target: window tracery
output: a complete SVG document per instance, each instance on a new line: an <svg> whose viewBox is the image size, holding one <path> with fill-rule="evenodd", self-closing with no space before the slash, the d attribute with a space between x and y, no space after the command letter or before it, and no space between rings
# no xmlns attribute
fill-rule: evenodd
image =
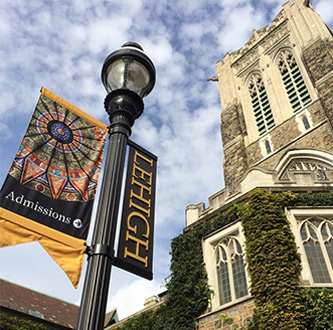
<svg viewBox="0 0 333 330"><path fill-rule="evenodd" d="M302 266L301 281L304 285L315 287L333 287L333 207L315 207L313 208L292 208L287 211L287 215L291 225L291 230L294 235L296 244L301 257Z"/></svg>
<svg viewBox="0 0 333 330"><path fill-rule="evenodd" d="M212 308L216 309L234 304L246 299L250 296L249 285L249 278L245 262L245 251L242 249L245 243L245 239L240 220L210 235L203 240L203 255L208 278L208 283L213 289L214 293L212 296Z"/></svg>
<svg viewBox="0 0 333 330"><path fill-rule="evenodd" d="M285 87L290 103L294 112L296 112L303 108L311 102L311 98L294 56L290 50L284 50L279 53L278 59L278 67L282 76L283 83Z"/></svg>
<svg viewBox="0 0 333 330"><path fill-rule="evenodd" d="M236 237L229 236L221 240L216 247L216 267L218 282L219 295L220 305L222 305L245 296L248 295L248 291L244 263L244 254L240 244Z"/></svg>
<svg viewBox="0 0 333 330"><path fill-rule="evenodd" d="M330 174L333 170L333 166L329 166L319 161L311 159L294 159L284 171L280 178L285 181L290 181L294 174L300 173L309 174L313 174L315 181L328 181L331 175Z"/></svg>
<svg viewBox="0 0 333 330"><path fill-rule="evenodd" d="M250 76L248 87L251 98L251 102L258 131L259 135L262 135L275 126L275 122L265 87L263 80L259 73L255 73Z"/></svg>
<svg viewBox="0 0 333 330"><path fill-rule="evenodd" d="M333 273L332 269L333 265L333 224L332 219L317 217L311 217L304 220L300 225L300 232L308 263L310 267L313 283L333 283Z"/></svg>

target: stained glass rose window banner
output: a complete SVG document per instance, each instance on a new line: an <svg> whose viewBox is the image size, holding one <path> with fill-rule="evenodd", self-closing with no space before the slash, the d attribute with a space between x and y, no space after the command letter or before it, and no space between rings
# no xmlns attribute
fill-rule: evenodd
<svg viewBox="0 0 333 330"><path fill-rule="evenodd" d="M107 127L103 124L46 89L42 88L40 96L27 129L0 193L0 246L7 246L30 241L39 241L60 266L65 263L56 259L54 251L49 250L57 244L44 241L50 239L67 247L83 261L83 254L89 227L93 203L97 188L107 134Z"/></svg>

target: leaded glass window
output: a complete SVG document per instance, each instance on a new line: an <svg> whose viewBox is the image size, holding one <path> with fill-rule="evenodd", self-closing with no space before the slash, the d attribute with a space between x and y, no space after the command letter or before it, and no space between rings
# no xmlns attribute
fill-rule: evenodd
<svg viewBox="0 0 333 330"><path fill-rule="evenodd" d="M239 241L232 235L221 240L216 247L216 265L218 285L220 305L222 305L245 296L248 295L248 290L244 262L244 255Z"/></svg>
<svg viewBox="0 0 333 330"><path fill-rule="evenodd" d="M333 228L332 219L327 219L319 217L311 217L303 221L300 227L300 232L307 259L311 272L312 278L314 283L333 283L333 273L332 269L333 265Z"/></svg>
<svg viewBox="0 0 333 330"><path fill-rule="evenodd" d="M223 247L219 246L217 250L217 273L218 279L219 293L220 305L230 302L231 300L230 282L229 275L227 259L227 255L225 250Z"/></svg>
<svg viewBox="0 0 333 330"><path fill-rule="evenodd" d="M266 91L263 80L259 73L255 73L250 77L249 84L249 91L251 98L251 102L258 131L260 136L275 126L275 122Z"/></svg>
<svg viewBox="0 0 333 330"><path fill-rule="evenodd" d="M321 232L324 244L330 261L331 267L333 267L333 224L326 221L321 227Z"/></svg>
<svg viewBox="0 0 333 330"><path fill-rule="evenodd" d="M290 50L284 50L279 53L278 59L278 67L282 76L283 83L285 87L290 103L294 112L296 112L303 108L311 102L311 98L294 56Z"/></svg>

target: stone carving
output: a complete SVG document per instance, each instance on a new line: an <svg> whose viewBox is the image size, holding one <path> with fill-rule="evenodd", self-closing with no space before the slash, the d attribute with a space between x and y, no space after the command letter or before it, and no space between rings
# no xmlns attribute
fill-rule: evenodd
<svg viewBox="0 0 333 330"><path fill-rule="evenodd" d="M235 57L235 61L232 66L236 69L238 75L241 75L244 71L247 68L254 62L258 60L259 54L259 47L263 47L262 48L265 53L278 44L281 48L281 41L283 41L282 46L290 46L289 38L285 38L289 35L290 30L286 20L285 20L277 25L277 23L273 26L268 26L258 31L254 30L253 34L249 40L246 44L244 48L233 53ZM237 55L240 57L237 59Z"/></svg>
<svg viewBox="0 0 333 330"><path fill-rule="evenodd" d="M270 33L269 38L265 38L262 42L261 45L266 53L267 52L272 48L274 48L278 45L279 49L282 46L291 46L289 39L290 38L286 38L284 41L283 39L289 35L290 31L287 20L286 20L282 23L274 30Z"/></svg>
<svg viewBox="0 0 333 330"><path fill-rule="evenodd" d="M251 64L255 61L258 60L259 53L258 52L258 46L257 46L252 49L248 51L233 64L232 66L236 69L238 75L241 72Z"/></svg>
<svg viewBox="0 0 333 330"><path fill-rule="evenodd" d="M307 159L302 160L293 160L289 165L284 171L280 177L280 180L285 181L291 181L293 176L296 174L310 174L314 175L314 181L328 181L330 177L333 170L333 166L328 166L328 165L318 161Z"/></svg>

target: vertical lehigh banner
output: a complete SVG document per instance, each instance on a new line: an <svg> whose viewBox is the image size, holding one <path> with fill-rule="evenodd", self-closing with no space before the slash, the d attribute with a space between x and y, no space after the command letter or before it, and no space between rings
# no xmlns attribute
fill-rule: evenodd
<svg viewBox="0 0 333 330"><path fill-rule="evenodd" d="M30 122L0 193L0 247L4 247L27 242L38 241L65 272L76 288L80 278L93 203L97 187L107 133L107 127L98 121L46 89L42 87L41 94Z"/></svg>
<svg viewBox="0 0 333 330"><path fill-rule="evenodd" d="M123 206L120 235L117 256L114 261L114 265L140 276L152 280L153 241L154 235L155 192L156 188L156 171L157 157L129 140L129 147L130 146L127 171L126 183Z"/></svg>

